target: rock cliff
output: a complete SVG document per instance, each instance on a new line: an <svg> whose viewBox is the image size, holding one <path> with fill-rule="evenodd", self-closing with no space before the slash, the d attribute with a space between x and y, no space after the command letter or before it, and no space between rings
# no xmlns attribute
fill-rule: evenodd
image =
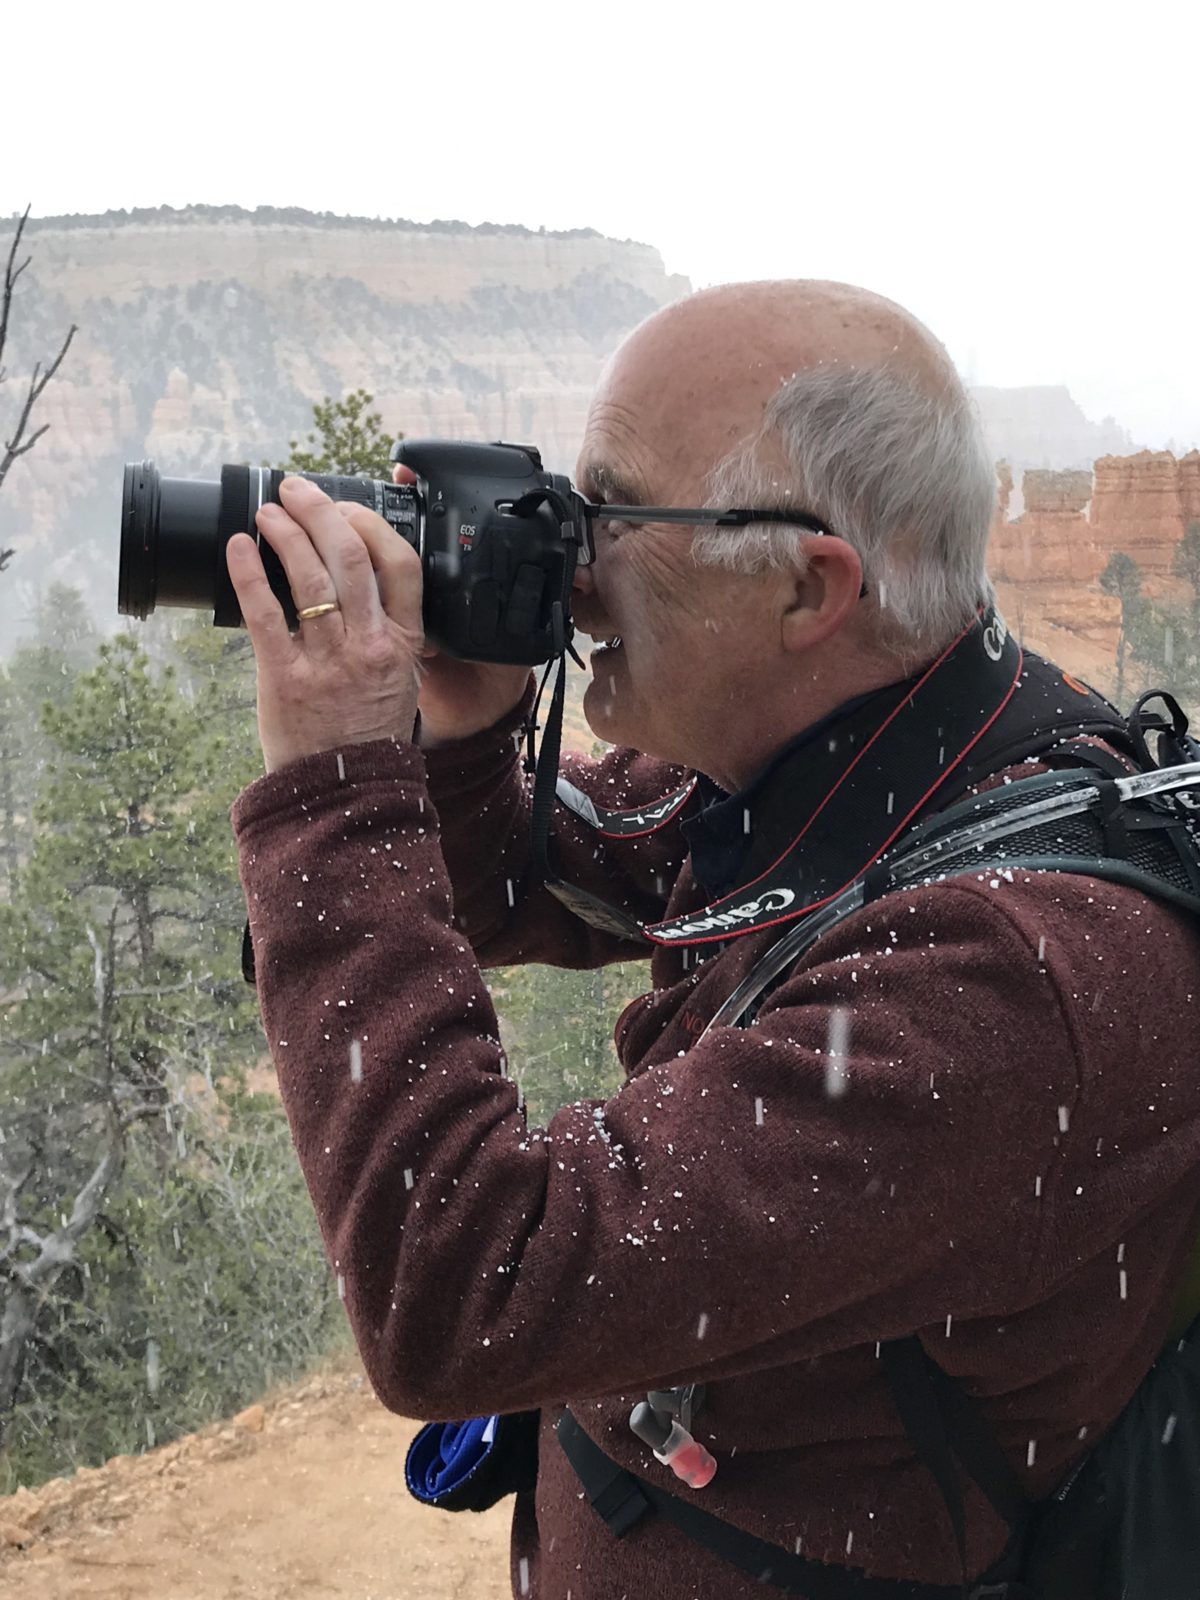
<svg viewBox="0 0 1200 1600"><path fill-rule="evenodd" d="M1024 511L1009 521L1012 474L1002 462L998 506L989 547L989 564L1003 611L1024 643L1110 693L1113 685L1121 605L1099 587L1100 576L1114 552L1129 554L1144 574L1144 592L1155 600L1184 601L1191 596L1187 585L1171 575L1174 552L1189 525L1200 521L1200 451L1194 450L1178 459L1169 451L1100 457L1092 471L1026 471L1023 480Z"/></svg>

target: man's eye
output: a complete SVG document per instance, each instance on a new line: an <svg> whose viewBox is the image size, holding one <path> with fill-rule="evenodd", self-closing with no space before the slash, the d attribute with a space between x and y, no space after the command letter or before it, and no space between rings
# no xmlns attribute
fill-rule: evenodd
<svg viewBox="0 0 1200 1600"><path fill-rule="evenodd" d="M623 544L631 538L636 542L639 526L635 524L622 524L618 527L614 528L610 540L610 548L615 549L619 544Z"/></svg>

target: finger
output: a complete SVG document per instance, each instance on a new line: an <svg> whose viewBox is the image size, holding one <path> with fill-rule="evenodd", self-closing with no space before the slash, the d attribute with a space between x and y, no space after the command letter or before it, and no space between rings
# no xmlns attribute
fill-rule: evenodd
<svg viewBox="0 0 1200 1600"><path fill-rule="evenodd" d="M410 485L416 483L417 475L412 469L402 464L397 463L393 466L392 481L398 485Z"/></svg>
<svg viewBox="0 0 1200 1600"><path fill-rule="evenodd" d="M395 545L407 543L384 519L356 501L334 501L334 505L360 536L371 558L382 607L391 618L409 629L424 625L424 619L413 620L410 590L414 583L419 584L415 607L419 610L424 584L421 571L421 560L411 546L416 567L395 554ZM438 653L434 646L422 642L421 655L425 660Z"/></svg>
<svg viewBox="0 0 1200 1600"><path fill-rule="evenodd" d="M382 608L369 557L328 496L314 485L301 478L286 478L280 486L280 498L285 512L304 532L317 556L332 579L336 599L340 605L346 627L378 623ZM304 605L320 602L306 599ZM300 592L293 585L293 595Z"/></svg>
<svg viewBox="0 0 1200 1600"><path fill-rule="evenodd" d="M257 659L268 662L286 659L291 647L291 640L283 610L267 579L260 554L254 540L244 532L231 537L226 546L226 561L229 574Z"/></svg>
<svg viewBox="0 0 1200 1600"><path fill-rule="evenodd" d="M268 503L257 510L256 521L260 535L275 553L283 569L297 611L329 602L338 603L339 609L307 624L306 643L313 644L319 640L328 643L344 635L345 626L340 599L333 577L318 554L306 530L278 505Z"/></svg>
<svg viewBox="0 0 1200 1600"><path fill-rule="evenodd" d="M375 573L379 598L386 613L394 621L414 633L422 630L422 578L421 561L415 550L384 520L364 507L351 505L342 508L345 519L361 540Z"/></svg>

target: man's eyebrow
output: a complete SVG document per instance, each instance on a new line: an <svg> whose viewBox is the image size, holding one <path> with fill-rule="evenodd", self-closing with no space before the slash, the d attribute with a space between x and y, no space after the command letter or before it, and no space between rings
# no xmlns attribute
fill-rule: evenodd
<svg viewBox="0 0 1200 1600"><path fill-rule="evenodd" d="M649 503L643 487L630 475L604 461L588 463L583 474L594 494L608 504L637 506Z"/></svg>

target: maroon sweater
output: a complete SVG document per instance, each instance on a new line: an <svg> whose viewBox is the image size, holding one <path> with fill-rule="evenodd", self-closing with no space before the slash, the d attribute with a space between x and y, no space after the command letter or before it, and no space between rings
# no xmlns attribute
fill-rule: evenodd
<svg viewBox="0 0 1200 1600"><path fill-rule="evenodd" d="M946 1509L905 1438L876 1361L876 1342L918 1330L936 1360L980 1398L1002 1444L1034 1495L1045 1494L1126 1402L1160 1347L1200 1209L1200 1076L1194 1060L1200 937L1189 919L1135 892L1083 877L975 878L887 897L832 930L773 992L752 1027L696 1035L776 933L737 938L697 968L678 947L655 951L652 990L620 1017L616 1038L628 1080L611 1100L565 1106L542 1131L527 1127L479 967L529 960L586 967L645 953L585 925L547 894L513 895L527 858L529 790L513 744L515 720L430 754L377 741L328 755L299 760L251 785L233 807L265 1022L299 1159L365 1366L382 1403L407 1417L438 1420L542 1407L538 1490L515 1501L513 1591L542 1600L731 1600L765 1591L653 1516L618 1543L593 1511L551 1430L564 1402L612 1457L766 1541L877 1575L951 1583L960 1576ZM595 835L559 807L554 834L562 875L650 921L702 905L678 826L599 851ZM694 1381L709 1387L694 1429L719 1462L710 1486L688 1492L628 1430L628 1414L647 1389ZM607 808L646 803L679 785L680 771L620 750L598 763L566 759L570 779ZM1006 1531L972 1485L966 1488L968 1547L975 1572L998 1556ZM826 1094L825 1052L832 1007L852 1009L846 1093Z"/></svg>

